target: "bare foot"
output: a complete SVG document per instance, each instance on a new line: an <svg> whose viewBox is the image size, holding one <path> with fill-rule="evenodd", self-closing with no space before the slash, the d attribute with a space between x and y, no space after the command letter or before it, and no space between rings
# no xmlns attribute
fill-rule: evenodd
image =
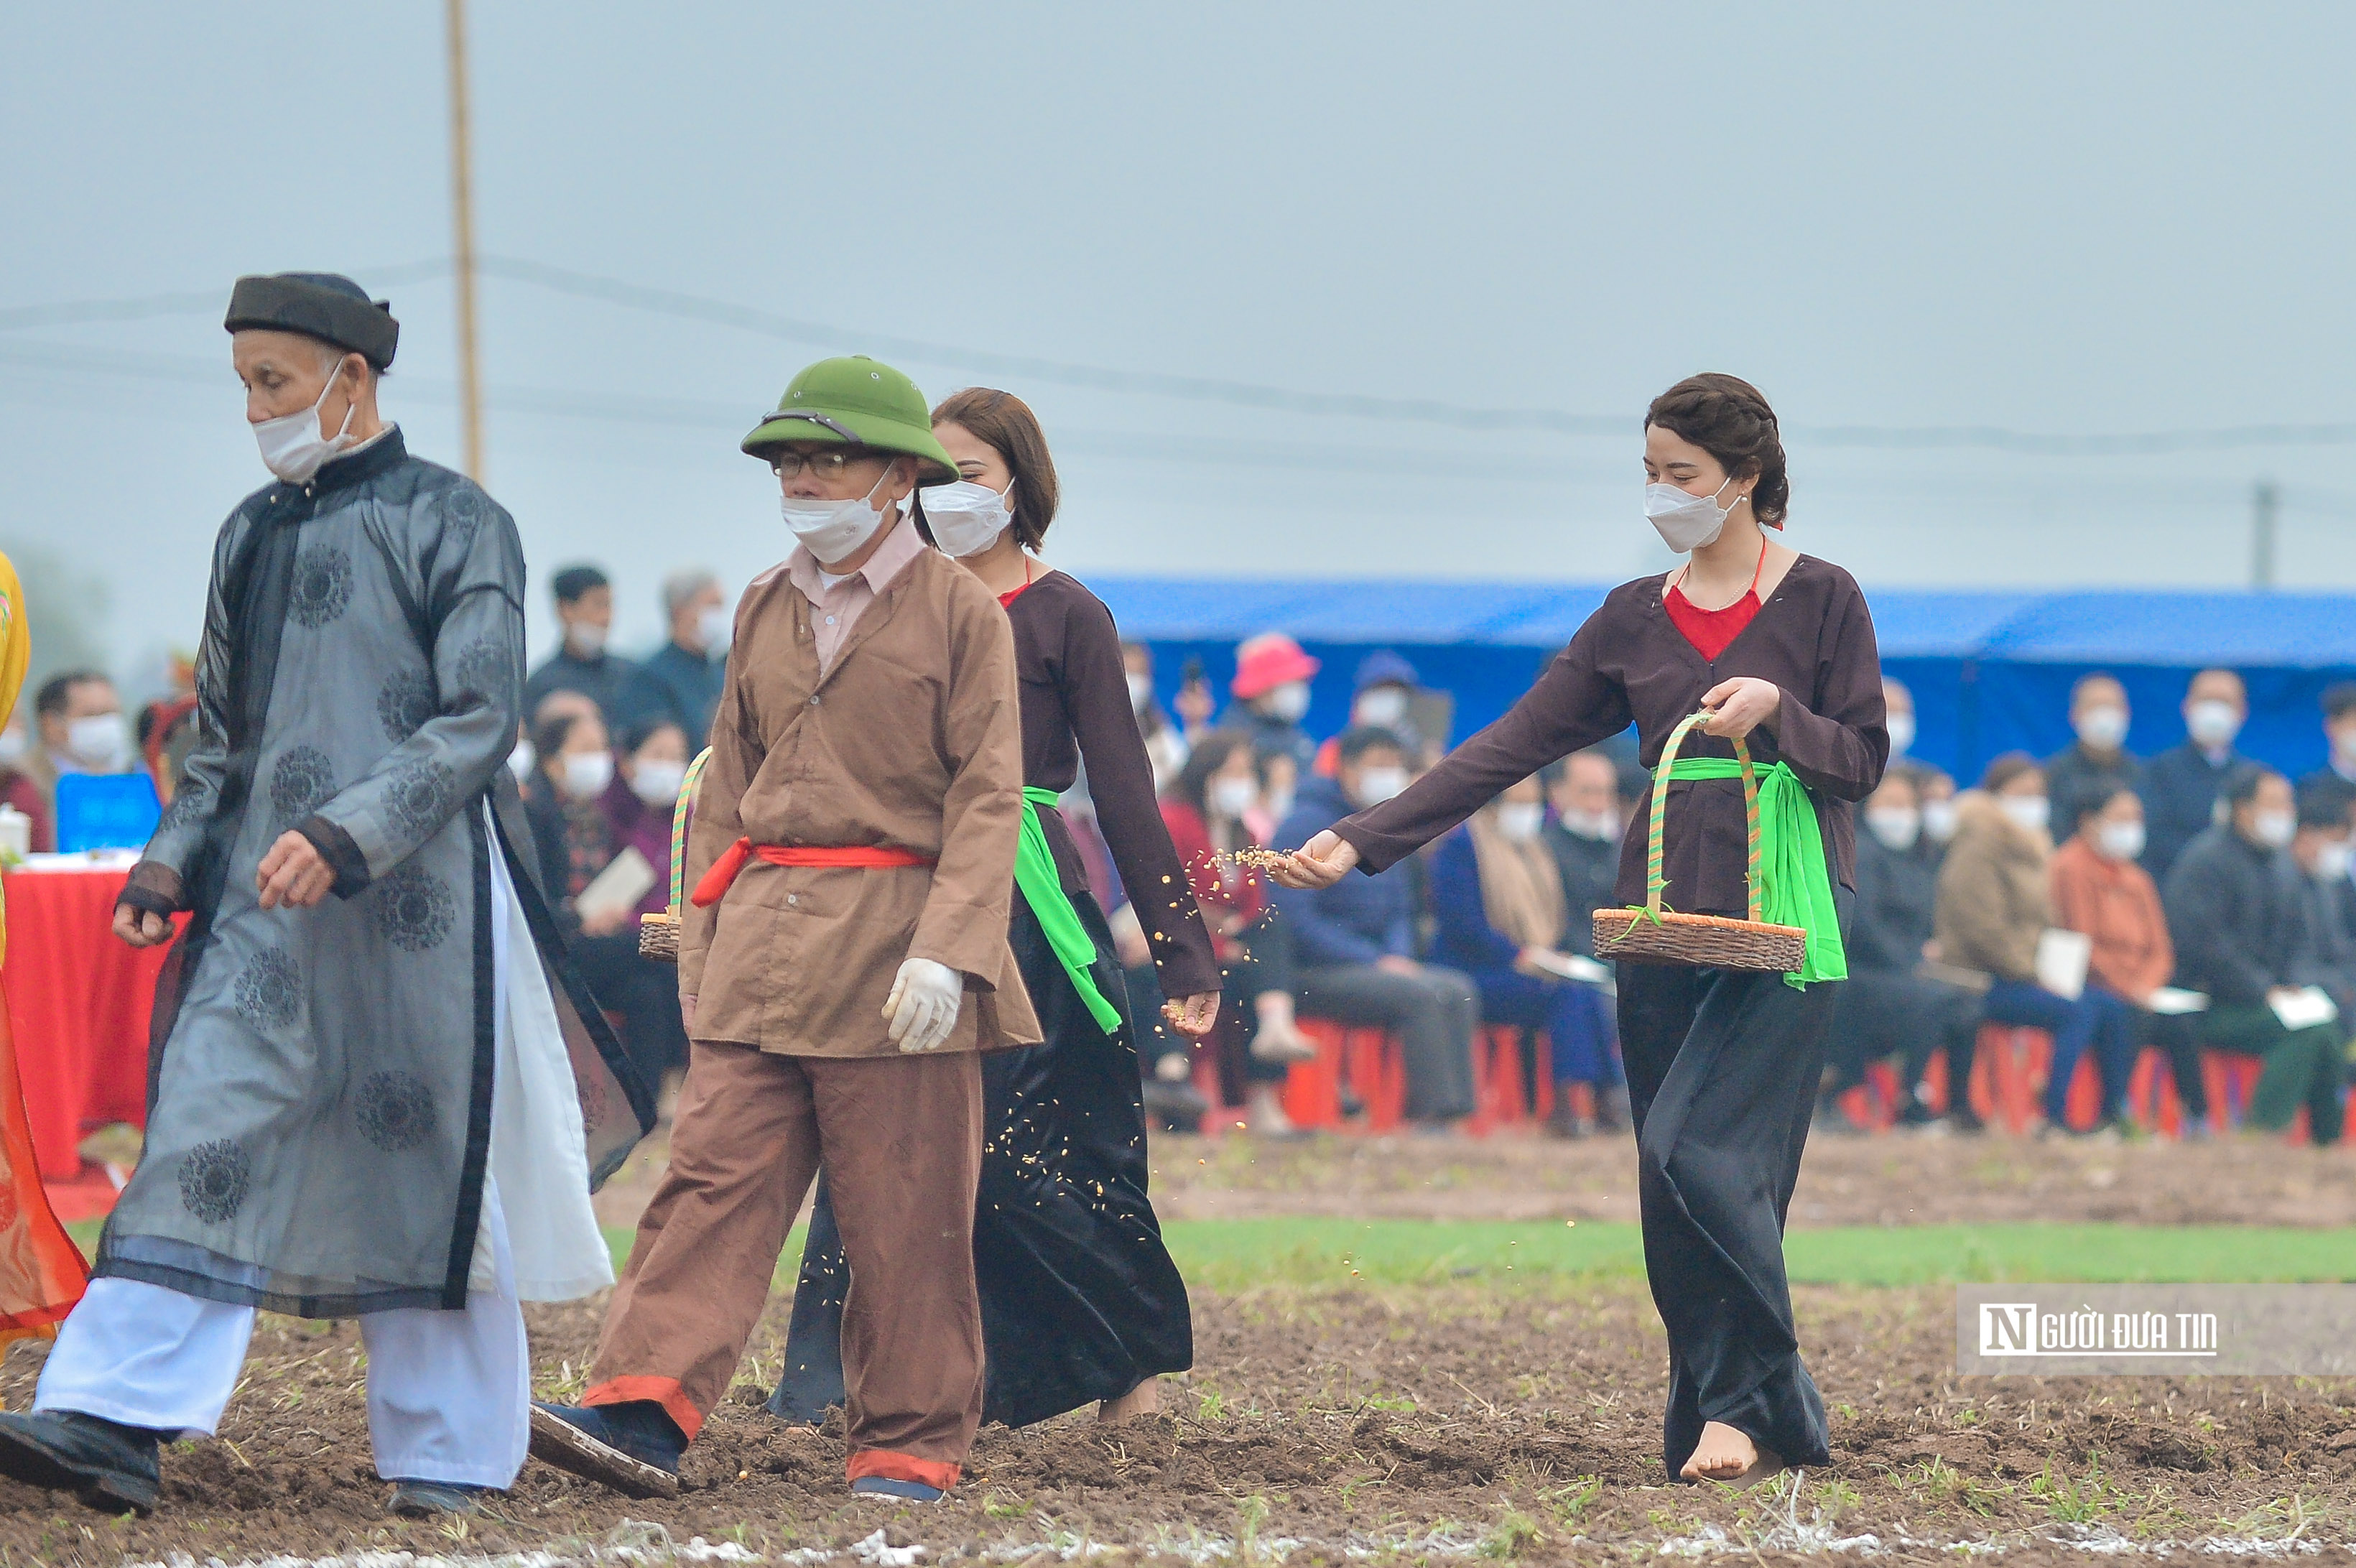
<svg viewBox="0 0 2356 1568"><path fill-rule="evenodd" d="M1679 1473L1684 1479L1720 1481L1741 1488L1780 1474L1786 1467L1777 1454L1758 1447L1748 1434L1724 1423L1708 1422L1695 1451Z"/></svg>
<svg viewBox="0 0 2356 1568"><path fill-rule="evenodd" d="M1158 1378L1149 1376L1127 1393L1100 1402L1098 1420L1102 1424L1113 1424L1159 1412Z"/></svg>

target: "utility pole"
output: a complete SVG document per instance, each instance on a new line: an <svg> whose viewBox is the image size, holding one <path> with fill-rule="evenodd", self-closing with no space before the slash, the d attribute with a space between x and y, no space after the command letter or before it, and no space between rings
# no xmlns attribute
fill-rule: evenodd
<svg viewBox="0 0 2356 1568"><path fill-rule="evenodd" d="M472 205L469 92L466 65L465 0L445 0L451 131L455 257L464 462L466 473L480 484L484 478L484 455L476 300L476 259Z"/></svg>
<svg viewBox="0 0 2356 1568"><path fill-rule="evenodd" d="M2254 485L2251 585L2254 591L2265 591L2274 588L2277 524L2278 492L2273 481L2261 479Z"/></svg>

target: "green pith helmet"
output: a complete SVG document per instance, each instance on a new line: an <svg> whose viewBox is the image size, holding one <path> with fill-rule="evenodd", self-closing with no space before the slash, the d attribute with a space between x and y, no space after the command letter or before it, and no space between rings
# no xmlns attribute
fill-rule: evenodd
<svg viewBox="0 0 2356 1568"><path fill-rule="evenodd" d="M958 478L955 465L931 432L928 404L906 375L862 355L823 360L804 369L793 379L776 410L742 441L742 450L767 461L776 448L787 443L817 441L853 444L918 458L920 483L943 484Z"/></svg>

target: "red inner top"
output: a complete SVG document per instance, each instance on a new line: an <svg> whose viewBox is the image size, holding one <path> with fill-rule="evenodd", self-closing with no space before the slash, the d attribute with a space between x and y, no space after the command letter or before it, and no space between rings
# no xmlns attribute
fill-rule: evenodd
<svg viewBox="0 0 2356 1568"><path fill-rule="evenodd" d="M1714 662L1750 623L1762 606L1757 589L1763 569L1766 542L1762 537L1760 559L1751 584L1740 598L1722 608L1706 611L1692 605L1682 593L1682 577L1666 591L1663 604L1673 623L1706 660Z"/></svg>
<svg viewBox="0 0 2356 1568"><path fill-rule="evenodd" d="M1001 607L1008 608L1032 585L1033 580L1031 562L1026 558L1024 582L1010 591L997 596Z"/></svg>

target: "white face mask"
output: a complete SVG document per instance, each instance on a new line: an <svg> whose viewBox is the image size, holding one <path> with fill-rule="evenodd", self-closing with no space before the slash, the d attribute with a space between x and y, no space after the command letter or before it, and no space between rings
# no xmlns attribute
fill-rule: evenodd
<svg viewBox="0 0 2356 1568"><path fill-rule="evenodd" d="M1867 827L1876 840L1891 852L1902 854L1912 850L1919 840L1922 828L1922 814L1919 810L1909 808L1869 808L1864 813Z"/></svg>
<svg viewBox="0 0 2356 1568"><path fill-rule="evenodd" d="M2073 727L2081 741L2091 749L2100 752L2116 751L2122 745L2128 732L2129 717L2125 710L2115 705L2106 704L2089 709L2076 717Z"/></svg>
<svg viewBox="0 0 2356 1568"><path fill-rule="evenodd" d="M23 761L30 749L27 732L22 725L12 725L0 732L0 767L13 768Z"/></svg>
<svg viewBox="0 0 2356 1568"><path fill-rule="evenodd" d="M2229 746L2236 737L2243 722L2241 713L2235 704L2219 699L2206 699L2190 704L2186 715L2188 733L2196 745L2211 749Z"/></svg>
<svg viewBox="0 0 2356 1568"><path fill-rule="evenodd" d="M2008 796L1998 797L1998 806L2016 825L2029 832L2043 832L2050 823L2050 800L2044 796Z"/></svg>
<svg viewBox="0 0 2356 1568"><path fill-rule="evenodd" d="M2334 731L2329 737L2333 757L2343 769L2356 768L2356 726Z"/></svg>
<svg viewBox="0 0 2356 1568"><path fill-rule="evenodd" d="M593 800L603 794L611 783L614 774L614 759L609 752L567 754L562 760L562 787L566 796L577 801Z"/></svg>
<svg viewBox="0 0 2356 1568"><path fill-rule="evenodd" d="M1012 523L1010 497L1012 486L1012 478L1003 493L974 481L961 480L947 485L924 488L921 494L925 520L937 546L948 556L963 559L990 548Z"/></svg>
<svg viewBox="0 0 2356 1568"><path fill-rule="evenodd" d="M640 800L651 806L667 807L676 803L684 779L686 764L677 761L650 759L637 762L634 765L629 781L632 791Z"/></svg>
<svg viewBox="0 0 2356 1568"><path fill-rule="evenodd" d="M1951 841L1956 830L1958 819L1957 809L1952 798L1925 800L1921 809L1923 832L1933 843L1944 844Z"/></svg>
<svg viewBox="0 0 2356 1568"><path fill-rule="evenodd" d="M1353 794L1361 808L1381 804L1396 798L1405 790L1409 781L1407 770L1399 766L1374 766L1360 770L1358 787Z"/></svg>
<svg viewBox="0 0 2356 1568"><path fill-rule="evenodd" d="M1501 836L1512 843L1525 843L1536 839L1543 824L1544 806L1537 802L1508 802L1498 805L1495 811L1495 824Z"/></svg>
<svg viewBox="0 0 2356 1568"><path fill-rule="evenodd" d="M1890 713L1886 719L1886 730L1890 743L1890 757L1894 759L1904 756L1911 748L1917 736L1915 716L1912 712L1901 710Z"/></svg>
<svg viewBox="0 0 2356 1568"><path fill-rule="evenodd" d="M1290 789L1269 792L1266 798L1266 811L1270 819L1280 825L1291 815L1295 802L1294 793Z"/></svg>
<svg viewBox="0 0 2356 1568"><path fill-rule="evenodd" d="M1258 802L1259 793L1256 781L1248 778L1222 777L1210 779L1206 794L1207 802L1214 814L1226 819L1239 819Z"/></svg>
<svg viewBox="0 0 2356 1568"><path fill-rule="evenodd" d="M1394 727L1406 718L1409 705L1409 693L1403 689L1394 686L1374 688L1361 694L1355 703L1355 723L1381 727Z"/></svg>
<svg viewBox="0 0 2356 1568"><path fill-rule="evenodd" d="M1699 497L1669 483L1649 483L1644 489L1644 514L1670 549L1682 554L1708 545L1719 538L1730 510L1718 506L1716 497L1734 481L1729 480L1712 494Z"/></svg>
<svg viewBox="0 0 2356 1568"><path fill-rule="evenodd" d="M2356 854L2346 842L2328 841L2319 847L2315 873L2316 878L2328 882L2343 879L2349 876L2352 862L2356 862Z"/></svg>
<svg viewBox="0 0 2356 1568"><path fill-rule="evenodd" d="M1305 682L1290 682L1273 688L1267 695L1268 711L1280 722L1297 725L1309 710L1311 699L1310 688Z"/></svg>
<svg viewBox="0 0 2356 1568"><path fill-rule="evenodd" d="M509 771L519 785L530 778L536 765L537 759L534 748L528 740L519 739L510 752L507 764Z"/></svg>
<svg viewBox="0 0 2356 1568"><path fill-rule="evenodd" d="M1126 676L1126 683L1133 713L1141 714L1150 707L1153 696L1152 685L1149 677L1141 674L1130 673Z"/></svg>
<svg viewBox="0 0 2356 1568"><path fill-rule="evenodd" d="M2103 857L2110 861L2122 863L2138 860L2146 848L2147 837L2145 824L2139 822L2101 823L2095 837L2095 846Z"/></svg>
<svg viewBox="0 0 2356 1568"><path fill-rule="evenodd" d="M293 485L305 485L328 458L352 443L347 434L357 406L349 403L342 424L332 437L323 435L321 413L327 397L339 381L343 360L339 359L316 401L309 409L253 424L252 428L264 464L277 478Z"/></svg>
<svg viewBox="0 0 2356 1568"><path fill-rule="evenodd" d="M725 653L733 639L733 615L725 605L715 604L699 612L696 622L696 635L702 643L707 658Z"/></svg>
<svg viewBox="0 0 2356 1568"><path fill-rule="evenodd" d="M894 502L879 509L873 499L891 477L890 464L865 497L842 501L815 500L780 495L782 520L822 567L844 560L858 551L897 510Z"/></svg>
<svg viewBox="0 0 2356 1568"><path fill-rule="evenodd" d="M594 660L602 653L608 637L608 628L587 621L577 621L566 629L564 639L569 650L578 657L586 660Z"/></svg>
<svg viewBox="0 0 2356 1568"><path fill-rule="evenodd" d="M1590 811L1573 809L1560 812L1561 825L1574 836L1598 842L1609 842L1617 836L1620 825L1617 814L1608 810Z"/></svg>
<svg viewBox="0 0 2356 1568"><path fill-rule="evenodd" d="M71 721L66 730L66 751L75 761L92 768L110 768L120 765L128 747L129 731L123 715L118 713L91 715Z"/></svg>
<svg viewBox="0 0 2356 1568"><path fill-rule="evenodd" d="M2253 835L2256 843L2269 849L2279 850L2286 848L2292 843L2296 833L2296 816L2292 811L2262 811L2254 814Z"/></svg>

